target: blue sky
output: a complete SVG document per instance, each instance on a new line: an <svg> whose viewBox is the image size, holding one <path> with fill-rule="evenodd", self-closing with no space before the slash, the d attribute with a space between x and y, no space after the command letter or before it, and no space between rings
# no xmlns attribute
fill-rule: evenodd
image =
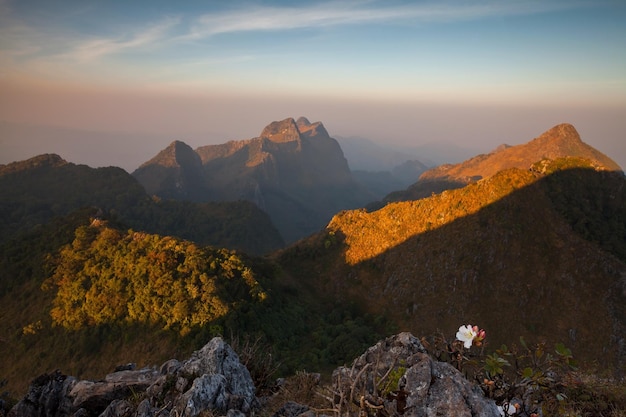
<svg viewBox="0 0 626 417"><path fill-rule="evenodd" d="M265 1L60 1L0 0L0 87L6 92L0 100L0 121L57 126L98 131L150 132L185 140L196 146L222 140L255 136L269 121L304 115L324 122L331 134L368 136L372 139L406 144L442 140L480 147L505 142L526 142L560 121L572 122L587 141L625 165L624 116L626 107L626 2L573 0L465 1L333 1L311 2ZM455 128L442 114L448 114L472 130ZM502 137L502 133L515 126L526 127L515 136ZM494 130L482 125L492 122Z"/></svg>

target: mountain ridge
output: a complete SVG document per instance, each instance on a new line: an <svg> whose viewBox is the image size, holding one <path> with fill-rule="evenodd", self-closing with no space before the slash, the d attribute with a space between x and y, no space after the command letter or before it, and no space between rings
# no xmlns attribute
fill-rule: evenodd
<svg viewBox="0 0 626 417"><path fill-rule="evenodd" d="M23 161L19 161L0 167L0 222L0 242L4 242L50 222L55 218L69 215L73 212L88 207L95 207L106 217L112 217L117 221L135 229L182 236L204 244L211 244L260 254L283 246L284 242L266 214L248 202L198 203L152 199L136 179L119 167L93 168L68 162L56 154L45 154ZM174 142L171 148L183 146ZM172 155L160 155L169 159Z"/></svg>
<svg viewBox="0 0 626 417"><path fill-rule="evenodd" d="M507 145L501 145L490 153L478 155L457 164L444 164L426 171L421 175L417 182L405 190L391 193L385 197L384 201L400 201L421 198L448 189L458 188L481 179L490 177L503 169L512 168L528 169L533 163L543 159L551 160L566 157L579 157L591 160L595 165L604 167L608 170L622 171L621 167L610 158L594 148L583 142L574 126L568 123L562 123L551 128L529 142L515 146Z"/></svg>
<svg viewBox="0 0 626 417"><path fill-rule="evenodd" d="M258 137L239 141L230 141L223 144L200 146L195 151L202 164L200 177L197 166L179 165L170 170L166 167L167 162L154 157L132 174L154 194L166 198L184 199L189 198L199 201L222 201L245 200L252 201L268 214L287 242L292 242L317 231L329 221L333 214L343 209L361 206L374 199L373 195L354 180L340 146L329 134L321 122L312 123L304 117L296 119L291 117L265 125ZM192 172L195 182L178 180L186 178L186 172Z"/></svg>
<svg viewBox="0 0 626 417"><path fill-rule="evenodd" d="M291 365L311 368L349 359L356 345L366 343L378 333L395 333L400 329L424 335L457 328L467 322L486 328L491 349L524 335L527 341L565 342L579 360L625 373L626 343L626 185L623 173L607 170L595 160L572 156L546 160L543 156L524 168L509 168L465 185L417 200L390 203L373 213L363 209L335 212L324 229L264 258L246 257L237 279L224 275L222 290L249 298L259 288L269 297L256 303L241 302L230 316L189 328L188 339L164 328L159 317L151 324L115 321L71 331L52 326L50 308L57 294L41 291L42 283L61 266L81 271L85 281L96 298L117 290L111 286L137 273L136 279L144 279L139 266L163 267L153 279L173 278L147 297L145 315L175 300L170 311L179 323L186 323L196 307L167 297L174 290L196 294L200 287L185 285L184 265L196 256L188 242L127 229L120 200L133 208L130 214L148 217L163 235L183 223L193 226L197 242L208 223L218 224L223 217L242 221L219 231L222 239L231 238L238 230L269 223L268 216L251 203L193 203L152 198L122 169L80 167L48 154L10 167L16 174L0 175L0 227L30 226L0 243L0 315L15 318L6 332L7 343L0 344L3 373L11 366L13 379L44 366L68 366L70 372L84 373L86 366L98 362L101 370L116 364L99 362L119 360L121 350L133 352L138 361L157 358L157 349L184 350L221 330L265 336ZM300 137L286 142L286 135L231 143L241 171L263 167L268 178L282 165L270 151L290 152L314 147L302 131L323 139L322 125L311 129L303 119ZM278 188L262 190L263 204L278 204L283 211L306 210L299 195L287 196ZM96 196L104 213L78 213L72 205L67 213L65 204L74 201L91 207ZM174 141L164 158L178 171L176 153L190 150ZM315 189L303 187L302 194L319 204L336 197L332 194L314 194ZM196 278L210 289L215 266L199 272ZM134 261L120 264L142 241L152 249L137 253ZM230 253L223 258L226 271L245 257ZM85 240L107 220L121 228L108 228ZM85 286L65 287L67 300ZM89 299L85 297L68 306L89 306ZM3 181L12 175L17 180L10 189ZM95 253L88 262L79 259L82 253ZM111 280L110 270L128 270ZM262 240L273 232L268 229L255 236ZM320 144L334 147L333 141L321 139ZM33 207L37 216L23 217ZM135 284L134 290L148 289L147 285ZM59 176L49 167L58 163ZM28 180L39 187L32 193ZM68 284L79 274L69 273ZM318 215L311 209L302 217ZM283 134L279 123L274 134ZM144 211L155 203L159 209ZM267 198L274 191L280 198ZM506 146L495 153L508 152ZM210 210L220 208L220 216ZM78 190L86 191L75 199Z"/></svg>
<svg viewBox="0 0 626 417"><path fill-rule="evenodd" d="M492 344L510 343L512 334L554 343L561 342L570 345L582 360L591 361L601 357L622 373L626 368L626 351L620 348L626 329L626 293L624 289L626 262L624 243L626 236L626 191L624 175L593 168L594 162L588 161L578 168L570 167L545 174L512 168L476 183L419 200L391 203L378 211L352 210L338 214L325 230L276 254L286 273L285 279L306 281L306 287L340 303L356 303L373 315L386 315L401 329L420 334L436 333L440 328L453 328L456 323L478 323L489 331ZM609 216L617 223L600 238L587 234L596 227L589 216L571 210L590 200L596 202L592 212L605 212L598 222ZM559 202L560 190L569 183L569 201ZM576 230L577 221L587 225ZM609 239L614 241L619 249L608 244ZM564 215L569 209L573 216Z"/></svg>

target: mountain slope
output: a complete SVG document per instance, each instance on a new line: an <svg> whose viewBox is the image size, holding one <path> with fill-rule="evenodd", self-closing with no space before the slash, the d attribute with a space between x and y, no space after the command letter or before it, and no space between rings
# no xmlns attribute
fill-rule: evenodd
<svg viewBox="0 0 626 417"><path fill-rule="evenodd" d="M595 161L572 158L537 165L549 168L545 174L512 168L473 184L416 201L392 203L370 214L362 210L343 212L334 217L327 230L280 253L278 257L286 273L285 279L300 283L305 288L341 302L355 302L372 314L387 315L400 329L422 334L458 328L463 323L477 324L486 329L493 347L523 335L529 340L567 343L581 360L592 362L600 359L610 368L624 370L626 354L622 347L626 330L626 251L626 186L623 174L594 169ZM593 231L595 222L611 222L613 226L604 228L602 234ZM571 207L585 207L583 217ZM565 203L559 190L569 191Z"/></svg>
<svg viewBox="0 0 626 417"><path fill-rule="evenodd" d="M205 192L202 179L202 163L197 154L187 145L179 141L175 141L149 161L143 164L132 174L144 187L149 195L158 193L161 198L175 199L199 200Z"/></svg>
<svg viewBox="0 0 626 417"><path fill-rule="evenodd" d="M0 242L27 232L60 216L64 216L84 207L95 207L101 210L101 216L114 219L133 229L178 236L194 240L198 243L243 250L253 254L261 254L282 246L283 241L265 213L249 202L195 203L187 202L155 201L148 196L137 180L120 168L112 167L95 169L84 165L77 165L67 162L57 155L41 155L25 161L16 162L0 167Z"/></svg>
<svg viewBox="0 0 626 417"><path fill-rule="evenodd" d="M449 164L438 166L423 173L417 182L404 191L395 192L388 195L384 201L403 201L417 199L448 189L458 188L483 178L487 178L504 169L513 168L528 169L533 163L542 159L555 159L565 157L578 157L591 160L594 165L601 166L608 170L621 171L621 167L607 156L582 141L576 129L570 124L560 124L550 129L528 143L515 146L502 145L491 153L476 156L458 164Z"/></svg>
<svg viewBox="0 0 626 417"><path fill-rule="evenodd" d="M182 158L171 156L172 151L165 150L132 174L152 193L162 198L191 199L198 201L224 201L249 200L267 212L285 240L291 242L321 229L335 213L343 209L361 207L375 197L354 181L340 147L335 139L331 138L321 122L311 123L301 116L297 121L292 118L273 122L264 128L258 137L250 139L200 147L195 151L202 163L202 180L196 182L198 169L195 157L184 163ZM171 162L174 158L177 162L173 168ZM194 181L184 179L191 177L193 172Z"/></svg>

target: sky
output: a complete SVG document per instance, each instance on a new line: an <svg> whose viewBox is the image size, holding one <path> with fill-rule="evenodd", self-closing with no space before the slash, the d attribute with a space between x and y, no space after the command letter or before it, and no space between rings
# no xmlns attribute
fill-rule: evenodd
<svg viewBox="0 0 626 417"><path fill-rule="evenodd" d="M272 121L301 116L323 122L332 137L364 137L387 146L415 147L433 143L486 153L504 142L512 145L527 142L560 122L572 123L586 141L626 168L626 2L619 0L594 0L284 1L186 1L0 0L0 164L51 152L73 162L97 166L116 165L132 171L174 140L181 140L193 147L255 137Z"/></svg>

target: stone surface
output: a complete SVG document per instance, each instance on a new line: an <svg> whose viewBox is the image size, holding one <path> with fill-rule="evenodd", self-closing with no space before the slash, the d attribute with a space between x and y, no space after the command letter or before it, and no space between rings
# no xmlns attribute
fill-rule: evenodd
<svg viewBox="0 0 626 417"><path fill-rule="evenodd" d="M480 388L474 386L459 372L447 363L433 361L417 338L409 333L400 333L377 343L356 359L351 367L339 367L333 373L333 389L335 393L335 409L343 413L349 412L350 414L374 412L382 410L391 415L401 414L407 417L440 416L471 416L500 417L496 403L484 397Z"/></svg>
<svg viewBox="0 0 626 417"><path fill-rule="evenodd" d="M147 368L139 370L124 369L107 375L103 380L96 381L84 380L79 381L58 372L43 375L34 380L27 395L8 413L12 417L63 417L67 416L136 417L169 416L197 416L205 412L231 415L237 417L249 414L259 404L255 394L255 387L249 372L239 361L237 354L220 338L214 338L183 363L173 359L166 362L158 369Z"/></svg>
<svg viewBox="0 0 626 417"><path fill-rule="evenodd" d="M149 417L160 416L193 417L207 414L240 417L252 414L260 405L251 376L232 348L220 338L214 338L183 363L170 359L158 369L124 370L107 375L102 381L80 381L57 372L43 375L33 381L28 393L8 414L12 417L79 417L83 416L118 417ZM378 342L368 349L348 367L337 368L332 376L333 407L337 413L348 416L367 415L419 417L442 416L470 416L499 417L500 413L494 402L485 398L479 388L473 385L459 372L447 363L434 361L415 337L409 333L401 333ZM316 412L305 405L289 401L275 413L273 417L312 417Z"/></svg>
<svg viewBox="0 0 626 417"><path fill-rule="evenodd" d="M62 374L58 370L49 374L44 374L36 378L32 383L26 396L11 409L8 414L9 417L36 417L61 416L68 415L71 409L71 401L67 395L76 383L76 379Z"/></svg>

